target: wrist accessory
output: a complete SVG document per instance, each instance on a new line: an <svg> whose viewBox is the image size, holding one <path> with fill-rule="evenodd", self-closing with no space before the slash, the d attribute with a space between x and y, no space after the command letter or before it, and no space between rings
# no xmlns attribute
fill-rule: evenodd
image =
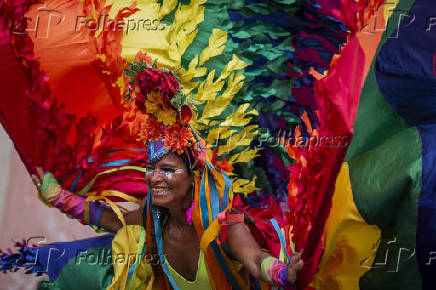
<svg viewBox="0 0 436 290"><path fill-rule="evenodd" d="M290 289L294 288L296 286L291 282L289 281L287 273L289 264L286 264L271 256L268 256L262 261L261 266L261 272L262 278L266 281L274 284L279 287Z"/></svg>
<svg viewBox="0 0 436 290"><path fill-rule="evenodd" d="M106 206L94 201L88 201L89 208L88 215L85 215L86 197L81 196L73 193L61 188L55 177L50 173L46 173L44 176L43 183L41 189L41 198L48 203L58 209L62 212L76 219L79 219L82 223L92 225L99 226L102 214Z"/></svg>

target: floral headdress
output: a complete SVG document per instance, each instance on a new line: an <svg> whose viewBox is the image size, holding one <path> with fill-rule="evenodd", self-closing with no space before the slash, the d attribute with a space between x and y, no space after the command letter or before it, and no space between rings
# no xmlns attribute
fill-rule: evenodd
<svg viewBox="0 0 436 290"><path fill-rule="evenodd" d="M183 88L178 80L175 73L166 68L158 69L156 62L155 60L151 65L147 60L143 59L128 63L128 68L124 70L125 75L129 78L128 89L123 98L131 104L130 113L125 117L132 129L136 128L139 140L146 144L149 154L149 159L157 160L165 154L170 151L176 152L181 154L198 142L189 124L192 117L192 102L190 96L183 93Z"/></svg>

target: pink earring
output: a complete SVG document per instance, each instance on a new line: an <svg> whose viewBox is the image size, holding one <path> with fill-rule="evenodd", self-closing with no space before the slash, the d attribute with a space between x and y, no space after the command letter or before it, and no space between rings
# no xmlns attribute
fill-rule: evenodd
<svg viewBox="0 0 436 290"><path fill-rule="evenodd" d="M192 226L192 213L194 206L194 199L193 195L194 191L194 187L191 188L193 188L192 193L192 201L190 207L184 210L183 209L183 213L185 217L186 221L186 225Z"/></svg>
<svg viewBox="0 0 436 290"><path fill-rule="evenodd" d="M186 219L186 225L192 225L192 213L194 205L194 200L192 200L191 206L183 212L184 215Z"/></svg>

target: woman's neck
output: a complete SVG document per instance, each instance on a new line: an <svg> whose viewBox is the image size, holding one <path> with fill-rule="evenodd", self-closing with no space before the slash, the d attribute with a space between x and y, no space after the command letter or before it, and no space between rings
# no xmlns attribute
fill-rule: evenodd
<svg viewBox="0 0 436 290"><path fill-rule="evenodd" d="M181 230L192 227L191 225L187 225L185 211L190 207L192 202L192 198L188 196L188 199L187 199L182 202L182 206L174 208L169 208L169 213L168 217L167 222L171 227L174 227Z"/></svg>
<svg viewBox="0 0 436 290"><path fill-rule="evenodd" d="M187 227L191 227L186 224L186 218L184 214L183 215L183 210L182 208L178 208L176 209L171 209L169 210L169 214L167 222L169 225L174 226L180 229L186 228Z"/></svg>
<svg viewBox="0 0 436 290"><path fill-rule="evenodd" d="M190 195L186 195L184 199L179 204L179 206L173 207L168 208L169 216L168 214L167 224L174 226L179 229L182 229L192 227L189 225L187 225L185 212L190 208L193 200L193 195L189 194Z"/></svg>

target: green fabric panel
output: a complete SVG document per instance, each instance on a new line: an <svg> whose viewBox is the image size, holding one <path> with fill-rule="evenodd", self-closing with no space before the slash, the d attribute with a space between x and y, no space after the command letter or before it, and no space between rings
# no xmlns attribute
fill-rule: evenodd
<svg viewBox="0 0 436 290"><path fill-rule="evenodd" d="M382 144L350 161L350 176L355 202L360 212L368 224L376 224L381 230L381 240L373 266L360 280L361 289L420 289L420 276L414 252L416 245L417 207L421 184L421 143L416 129L408 128L385 140ZM387 256L387 263L383 265Z"/></svg>
<svg viewBox="0 0 436 290"><path fill-rule="evenodd" d="M375 148L349 161L350 169L350 177L352 182L355 201L359 206L359 210L363 213L366 221L370 224L376 224L383 229L395 224L393 218L399 214L399 207L401 203L417 202L417 196L411 197L406 196L412 193L419 193L421 184L420 182L421 164L420 140L417 131L413 128L408 128L389 138ZM405 212L403 212L401 217L403 220Z"/></svg>
<svg viewBox="0 0 436 290"><path fill-rule="evenodd" d="M75 258L71 259L63 269L61 273L55 281L51 282L42 282L38 288L39 290L66 289L106 289L112 282L113 274L112 259L112 251L110 247L103 247L101 248L96 248L88 250L86 254L79 255Z"/></svg>
<svg viewBox="0 0 436 290"><path fill-rule="evenodd" d="M354 134L353 139L348 149L345 161L351 160L352 158L370 150L382 142L389 137L408 127L404 121L392 108L387 102L384 97L378 89L374 68L375 58L374 58L364 84L359 101L359 106L354 126ZM395 9L391 18L393 23L389 22L384 33L377 50L377 54L387 40L387 36L392 34L393 30L397 28L398 14L407 14L415 0L400 0Z"/></svg>
<svg viewBox="0 0 436 290"><path fill-rule="evenodd" d="M360 97L358 110L354 127L354 135L346 156L345 160L348 161L360 155L373 149L390 137L397 134L401 131L408 128L407 124L396 114L378 89L375 73L373 67L372 67L368 74Z"/></svg>
<svg viewBox="0 0 436 290"><path fill-rule="evenodd" d="M376 258L372 267L360 280L360 289L419 289L421 281L415 254L416 242L417 208L421 185L422 162L421 157L421 142L417 129L409 127L387 102L379 90L377 85L373 62L365 82L360 99L359 107L354 128L354 136L347 153L346 159L349 163L350 171L350 177L356 206L368 224L376 224L381 230L381 240L377 252ZM406 0L399 3L394 11L408 12L414 1ZM391 34L396 25L389 25L385 36ZM378 46L378 52L386 41L385 37ZM394 14L391 21L398 21L398 16Z"/></svg>

